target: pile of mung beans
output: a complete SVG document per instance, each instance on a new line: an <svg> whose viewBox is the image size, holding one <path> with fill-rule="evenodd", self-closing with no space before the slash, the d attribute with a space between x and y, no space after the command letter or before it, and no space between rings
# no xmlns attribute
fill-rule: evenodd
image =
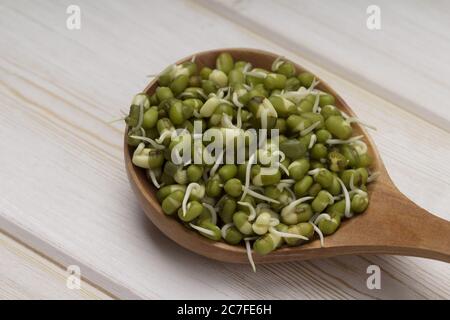
<svg viewBox="0 0 450 320"><path fill-rule="evenodd" d="M309 72L298 72L292 63L281 58L274 59L270 71L243 61L235 61L231 53L223 52L217 56L215 68L199 67L194 58L190 61L171 66L158 75L158 85L153 94L141 93L135 96L125 121L128 126L128 143L132 148L132 161L135 166L145 169L149 179L158 190L156 195L165 214L179 219L180 223L209 239L235 245L244 244L251 264L254 270L252 251L263 256L282 246L297 246L314 239L316 233L323 247L323 237L335 233L343 220L365 211L370 203L366 185L376 178L376 173L370 171L372 160L362 136L353 136L352 123L366 124L337 108L334 96L317 88L319 81ZM242 164L225 162L223 152L213 156L215 161L209 164L190 161L174 163L171 152L182 142L194 135L194 121L201 121L202 134L209 130L218 130L235 138L244 134L244 130L251 128L266 129L267 134L252 155L249 151ZM266 155L279 156L276 168L259 161ZM202 156L209 150L202 144L192 150ZM270 129L278 129L277 144L272 143L273 137ZM173 134L181 128L183 135ZM246 139L242 150L248 147Z"/></svg>

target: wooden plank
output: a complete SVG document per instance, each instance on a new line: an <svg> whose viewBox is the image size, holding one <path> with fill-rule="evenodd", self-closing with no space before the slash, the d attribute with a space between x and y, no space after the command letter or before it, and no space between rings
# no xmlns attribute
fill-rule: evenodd
<svg viewBox="0 0 450 320"><path fill-rule="evenodd" d="M321 1L291 0L272 1L264 0L212 0L201 0L200 2L215 12L267 38L284 48L297 53L368 90L377 94L416 114L450 132L450 109L446 101L450 93L450 43L448 39L450 2L440 1L431 3L421 0L407 0L395 1L381 0L376 2L365 0L356 2L349 0L340 1L326 0ZM381 30L369 30L366 26L366 21L369 16L365 10L371 5L377 5L381 11Z"/></svg>
<svg viewBox="0 0 450 320"><path fill-rule="evenodd" d="M70 287L66 286L69 273L54 263L6 235L0 232L0 299L67 299L74 300L111 299L111 297L93 286L87 282L81 280L79 288Z"/></svg>
<svg viewBox="0 0 450 320"><path fill-rule="evenodd" d="M273 51L294 59L328 81L347 99L361 117L379 128L373 135L389 170L400 189L424 207L448 219L450 169L446 165L450 157L450 134L361 89L312 63L190 2L138 1L124 2L80 1L83 18L81 31L68 31L65 27L65 8L70 2L37 2L7 1L0 6L0 47L4 48L0 60L0 136L10 138L0 140L0 226L64 265L77 262L88 279L121 298L251 298L255 299L272 298L421 298L425 297L448 298L450 294L448 274L450 266L437 262L410 258L376 257L350 257L308 262L258 267L258 273L253 274L248 266L228 265L207 260L185 251L168 240L145 219L128 185L123 166L122 153L122 123L108 124L110 120L120 115L119 109L127 108L130 98L147 83L146 74L157 72L173 61L192 52L213 47L232 46L257 47ZM384 271L382 291L370 291L365 285L367 265L379 263ZM175 24L172 19L181 13L184 17Z"/></svg>

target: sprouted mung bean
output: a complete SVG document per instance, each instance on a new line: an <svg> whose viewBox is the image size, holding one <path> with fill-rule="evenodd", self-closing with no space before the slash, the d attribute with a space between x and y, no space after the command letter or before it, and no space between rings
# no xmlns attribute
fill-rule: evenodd
<svg viewBox="0 0 450 320"><path fill-rule="evenodd" d="M243 245L254 270L252 251L263 256L283 246L297 246L314 239L316 233L322 247L325 237L335 233L343 220L365 211L370 203L366 185L376 179L377 173L370 170L372 159L362 135L353 136L352 122L373 128L338 109L333 95L318 89L319 81L309 72L298 72L293 64L280 57L274 60L270 71L243 61L235 61L231 54L224 52L218 55L214 69L197 65L194 58L190 61L168 67L158 77L158 87L153 94L140 93L133 98L129 113L125 120L128 126L128 144L134 149L132 161L135 166L145 169L149 179L158 190L156 194L164 213L175 217L188 228L213 241L223 241L232 245ZM209 148L204 137L213 133L220 136L222 150ZM261 129L257 138L246 133L251 128ZM255 139L257 147L251 148Z"/></svg>

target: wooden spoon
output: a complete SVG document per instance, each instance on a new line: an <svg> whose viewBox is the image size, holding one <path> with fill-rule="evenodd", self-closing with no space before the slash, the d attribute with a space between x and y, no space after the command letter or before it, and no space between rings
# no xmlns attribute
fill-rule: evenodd
<svg viewBox="0 0 450 320"><path fill-rule="evenodd" d="M343 222L335 234L325 238L323 249L318 240L296 247L283 247L265 256L253 254L255 263L268 263L297 260L303 260L353 254L391 254L424 257L450 262L450 222L437 217L418 206L401 193L392 182L373 142L364 129L358 125L353 125L355 134L363 134L370 153L374 159L373 169L381 174L377 180L369 185L370 205L364 213ZM134 166L131 161L132 149L126 144L127 138L125 133L125 143L124 147L126 168L131 185L145 213L164 234L183 247L206 257L226 262L247 263L248 261L244 246L234 246L221 242L212 241L185 227L173 217L166 216L162 211L155 195L156 190L149 181L144 171ZM195 54L196 63L200 66L214 67L217 55L225 51L231 53L236 61L241 60L250 62L253 66L270 69L273 61L279 56L275 54L253 49L238 49L219 49ZM324 82L320 81L318 88L334 95L338 107L353 117L353 111L339 95ZM154 79L144 91L152 95L158 84ZM177 62L176 64L191 60L192 55ZM295 64L298 71L307 71L300 66Z"/></svg>

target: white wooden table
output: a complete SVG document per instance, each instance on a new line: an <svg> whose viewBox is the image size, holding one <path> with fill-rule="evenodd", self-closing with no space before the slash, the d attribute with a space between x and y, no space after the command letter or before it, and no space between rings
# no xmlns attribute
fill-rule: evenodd
<svg viewBox="0 0 450 320"><path fill-rule="evenodd" d="M259 267L255 275L247 265L230 265L207 260L179 247L166 238L145 218L128 184L122 158L122 123L107 123L120 115L120 109L127 109L132 96L147 84L146 75L158 72L174 61L193 52L219 47L254 47L277 52L304 65L336 88L360 116L378 128L373 137L393 179L402 192L436 215L449 219L450 193L450 44L446 31L450 29L450 5L443 1L365 1L290 1L52 1L2 0L0 6L0 226L0 298L176 298L329 299L450 298L450 265L440 262L416 258L384 256L353 256ZM381 9L381 30L369 31L366 27L366 6L377 3ZM83 279L80 290L67 289L65 267L79 265ZM373 264L380 266L382 273L381 290L368 290L366 268ZM68 30L66 9L71 3L81 7L81 30Z"/></svg>

